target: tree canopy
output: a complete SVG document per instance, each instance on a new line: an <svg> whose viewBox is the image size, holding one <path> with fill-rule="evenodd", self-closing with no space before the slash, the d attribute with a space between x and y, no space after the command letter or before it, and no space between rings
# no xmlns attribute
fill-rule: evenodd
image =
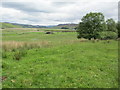
<svg viewBox="0 0 120 90"><path fill-rule="evenodd" d="M117 32L116 24L114 20L111 18L109 20L108 18L106 22L107 26L107 29L108 31Z"/></svg>
<svg viewBox="0 0 120 90"><path fill-rule="evenodd" d="M78 34L78 38L81 38L82 37L90 40L92 38L97 39L95 38L99 38L99 32L100 32L107 29L105 22L104 15L101 13L93 13L91 12L89 13L82 17L84 18L81 19L81 23L80 21L78 28L77 29Z"/></svg>
<svg viewBox="0 0 120 90"><path fill-rule="evenodd" d="M118 34L118 38L120 38L120 21L118 21L117 26Z"/></svg>

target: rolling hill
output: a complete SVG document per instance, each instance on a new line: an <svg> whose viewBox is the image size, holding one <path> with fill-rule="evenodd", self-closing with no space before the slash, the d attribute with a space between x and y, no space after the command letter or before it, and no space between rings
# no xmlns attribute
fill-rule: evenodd
<svg viewBox="0 0 120 90"><path fill-rule="evenodd" d="M73 29L77 27L79 25L77 24L59 24L59 25L51 27L52 28L59 29L64 28L68 29L66 28L70 29Z"/></svg>
<svg viewBox="0 0 120 90"><path fill-rule="evenodd" d="M0 28L46 28L59 29L74 29L79 25L77 24L61 24L50 26L46 26L36 25L22 24L14 23L4 22L0 22Z"/></svg>
<svg viewBox="0 0 120 90"><path fill-rule="evenodd" d="M4 22L0 22L0 28L46 28L46 26L34 25L22 24L14 23Z"/></svg>
<svg viewBox="0 0 120 90"><path fill-rule="evenodd" d="M0 28L22 28L22 26L18 25L14 25L10 23L0 22Z"/></svg>

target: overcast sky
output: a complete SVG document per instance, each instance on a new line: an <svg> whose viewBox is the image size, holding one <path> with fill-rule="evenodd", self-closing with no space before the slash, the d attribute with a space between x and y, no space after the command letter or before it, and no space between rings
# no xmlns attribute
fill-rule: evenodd
<svg viewBox="0 0 120 90"><path fill-rule="evenodd" d="M81 19L86 13L93 12L102 12L104 15L106 19L111 18L112 18L117 21L118 19L118 1L120 0L2 0L2 4L0 8L0 11L3 13L0 13L0 16L2 16L2 18L0 18L0 21L5 22L9 22L25 24L42 25L54 25L68 23L79 23Z"/></svg>

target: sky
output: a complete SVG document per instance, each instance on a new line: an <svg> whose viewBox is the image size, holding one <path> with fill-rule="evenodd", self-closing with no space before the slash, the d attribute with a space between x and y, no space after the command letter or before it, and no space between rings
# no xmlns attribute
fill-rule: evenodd
<svg viewBox="0 0 120 90"><path fill-rule="evenodd" d="M120 0L1 0L0 11L1 11L0 16L0 22L6 22L19 23L24 24L41 25L55 25L59 24L74 23L78 24L81 20L83 16L90 12L101 12L104 14L105 18L106 19L113 18L116 22L118 19L118 1Z"/></svg>

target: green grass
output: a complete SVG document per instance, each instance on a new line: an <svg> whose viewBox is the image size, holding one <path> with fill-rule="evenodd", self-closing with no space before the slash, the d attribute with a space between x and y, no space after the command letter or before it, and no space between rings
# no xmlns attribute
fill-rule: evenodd
<svg viewBox="0 0 120 90"><path fill-rule="evenodd" d="M74 32L54 32L54 34L50 34L50 35L44 33L46 32L23 32L25 33L20 32L16 33L17 32L13 32L11 33L3 33L3 41L14 41L12 40L17 41L39 41L37 42L42 41L48 41L52 43L56 43L54 44L58 43L63 42L63 43L67 41L73 40L77 40L76 35L76 33Z"/></svg>
<svg viewBox="0 0 120 90"><path fill-rule="evenodd" d="M36 42L46 41L50 42L50 46L40 47L42 48L35 47L31 49L21 48L23 49L18 49L14 51L5 51L2 63L3 63L2 68L3 66L3 77L6 77L3 81L3 88L34 88L117 88L118 86L118 45L117 41L113 40L111 40L109 44L107 41L100 41L96 42L90 41L82 41L76 38L76 33L74 32L57 32L54 34L48 35L43 32L28 32L22 35L16 34L16 31L15 31L11 33L12 34L7 33L3 35L3 42L6 41L16 41L23 42L21 41ZM18 60L14 59L14 57L19 51L20 53L20 60Z"/></svg>

